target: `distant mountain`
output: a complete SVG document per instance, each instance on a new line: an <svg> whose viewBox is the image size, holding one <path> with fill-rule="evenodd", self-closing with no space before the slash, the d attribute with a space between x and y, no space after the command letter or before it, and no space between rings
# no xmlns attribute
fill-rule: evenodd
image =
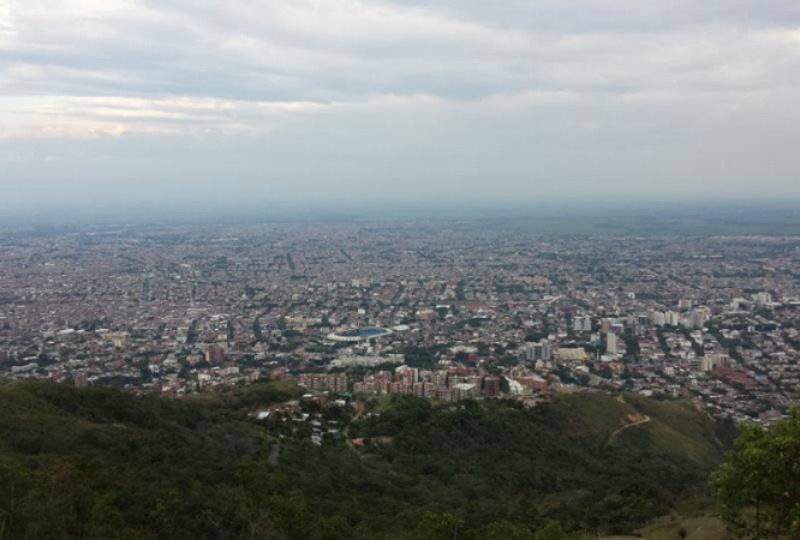
<svg viewBox="0 0 800 540"><path fill-rule="evenodd" d="M360 404L359 420L340 432L354 416L354 409L302 402L294 412L275 412L266 420L257 420L253 414L271 404L299 397L301 391L291 383L269 382L189 399L138 397L107 388L80 389L49 383L0 384L0 538L227 538L313 539L340 538L452 538L452 528L460 539L502 537L535 538L533 531L554 530L554 521L567 530L609 534L628 533L690 499L702 505L708 473L721 461L734 430L717 423L689 404L630 396L611 397L598 394L571 394L529 410L510 402L468 402L438 406L406 396ZM327 431L320 446L310 443L311 432Z"/></svg>

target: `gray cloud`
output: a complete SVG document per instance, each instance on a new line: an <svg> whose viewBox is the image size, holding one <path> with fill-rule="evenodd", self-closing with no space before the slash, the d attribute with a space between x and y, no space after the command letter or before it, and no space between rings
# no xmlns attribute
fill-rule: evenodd
<svg viewBox="0 0 800 540"><path fill-rule="evenodd" d="M622 197L798 196L800 65L800 7L793 1L586 0L529 2L324 0L192 1L66 0L55 5L24 0L9 0L0 6L0 163L6 204L34 205L42 199L146 202L155 198L212 200L224 190L226 200L249 197L279 200L314 196L322 200L356 194L366 200L430 198L485 198Z"/></svg>

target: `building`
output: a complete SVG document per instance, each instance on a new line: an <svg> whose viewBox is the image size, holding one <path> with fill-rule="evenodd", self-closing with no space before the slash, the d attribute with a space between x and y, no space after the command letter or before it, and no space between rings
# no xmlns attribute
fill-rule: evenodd
<svg viewBox="0 0 800 540"><path fill-rule="evenodd" d="M573 320L573 330L576 332L590 332L592 329L591 318L587 316L581 317L575 317Z"/></svg>
<svg viewBox="0 0 800 540"><path fill-rule="evenodd" d="M298 384L308 389L317 391L330 390L334 392L341 393L348 391L348 380L346 374L304 374L298 377Z"/></svg>
<svg viewBox="0 0 800 540"><path fill-rule="evenodd" d="M205 358L206 362L210 365L219 365L225 362L225 348L218 346L208 346L205 351Z"/></svg>
<svg viewBox="0 0 800 540"><path fill-rule="evenodd" d="M362 327L338 332L334 332L327 335L326 339L336 342L347 342L352 343L365 342L390 335L394 332L391 329L378 327Z"/></svg>
<svg viewBox="0 0 800 540"><path fill-rule="evenodd" d="M587 354L584 348L559 348L556 353L559 361L564 362L577 362L575 361L585 362L590 360L590 358Z"/></svg>
<svg viewBox="0 0 800 540"><path fill-rule="evenodd" d="M601 320L600 325L600 329L602 333L608 333L610 330L611 322L609 319L605 318Z"/></svg>
<svg viewBox="0 0 800 540"><path fill-rule="evenodd" d="M84 388L88 386L88 379L87 375L85 371L79 371L74 373L73 378L74 385L79 388Z"/></svg>
<svg viewBox="0 0 800 540"><path fill-rule="evenodd" d="M704 324L705 320L703 313L699 310L692 310L690 317L690 323L692 328L702 328Z"/></svg>
<svg viewBox="0 0 800 540"><path fill-rule="evenodd" d="M111 342L114 346L118 348L122 348L126 343L129 335L128 332L108 332L103 335L105 339Z"/></svg>
<svg viewBox="0 0 800 540"><path fill-rule="evenodd" d="M520 384L529 389L538 391L542 392L547 391L549 386L548 381L541 377L536 375L532 375L528 376L523 376L516 379Z"/></svg>
<svg viewBox="0 0 800 540"><path fill-rule="evenodd" d="M552 358L552 348L547 340L542 340L538 343L536 343L531 346L532 352L532 358L529 359L533 361L538 360L542 360L546 362L550 361Z"/></svg>
<svg viewBox="0 0 800 540"><path fill-rule="evenodd" d="M467 376L467 383L472 384L474 388L475 397L479 397L482 395L483 383L483 378L479 375L472 376Z"/></svg>
<svg viewBox="0 0 800 540"><path fill-rule="evenodd" d="M665 312L665 324L671 326L677 327L680 323L680 315L676 312L670 311Z"/></svg>
<svg viewBox="0 0 800 540"><path fill-rule="evenodd" d="M330 364L331 367L375 367L384 364L395 364L397 365L404 364L405 360L403 354L392 354L384 356L342 356L333 360Z"/></svg>
<svg viewBox="0 0 800 540"><path fill-rule="evenodd" d="M11 367L11 374L17 374L30 373L34 371L40 366L35 362L31 362L24 365L14 366Z"/></svg>
<svg viewBox="0 0 800 540"><path fill-rule="evenodd" d="M752 296L758 304L768 304L772 303L772 297L770 293L766 292L760 292Z"/></svg>
<svg viewBox="0 0 800 540"><path fill-rule="evenodd" d="M495 397L500 395L501 389L501 383L500 378L495 376L485 377L483 381L483 388L482 392L484 396L489 397Z"/></svg>
<svg viewBox="0 0 800 540"><path fill-rule="evenodd" d="M668 323L667 322L665 313L660 311L652 312L650 318L651 323L656 326L661 327Z"/></svg>
<svg viewBox="0 0 800 540"><path fill-rule="evenodd" d="M718 369L728 368L731 364L731 360L729 356L725 354L715 354L713 355L708 355L701 358L700 363L700 367L701 371L708 372Z"/></svg>
<svg viewBox="0 0 800 540"><path fill-rule="evenodd" d="M395 371L395 376L397 381L403 382L407 384L413 384L419 382L419 369L404 365L400 365Z"/></svg>
<svg viewBox="0 0 800 540"><path fill-rule="evenodd" d="M454 397L458 400L473 399L476 397L475 392L475 385L467 383L461 383L454 386L452 390L455 390L456 393Z"/></svg>
<svg viewBox="0 0 800 540"><path fill-rule="evenodd" d="M617 337L615 333L609 332L606 336L606 344L607 342L606 351L607 354L617 354Z"/></svg>

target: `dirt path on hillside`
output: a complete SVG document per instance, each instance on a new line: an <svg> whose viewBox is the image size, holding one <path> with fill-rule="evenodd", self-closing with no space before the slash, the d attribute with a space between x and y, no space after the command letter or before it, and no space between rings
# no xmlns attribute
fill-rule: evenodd
<svg viewBox="0 0 800 540"><path fill-rule="evenodd" d="M623 426L612 432L607 442L607 446L611 445L619 434L625 430L634 427L645 424L651 421L650 417L645 414L643 419L632 422Z"/></svg>

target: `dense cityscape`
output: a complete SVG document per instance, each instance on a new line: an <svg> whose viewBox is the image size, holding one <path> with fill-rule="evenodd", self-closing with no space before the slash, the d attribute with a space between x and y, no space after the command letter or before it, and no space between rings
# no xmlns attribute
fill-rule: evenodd
<svg viewBox="0 0 800 540"><path fill-rule="evenodd" d="M64 233L24 233L3 236L0 246L0 369L4 378L64 381L78 386L115 384L133 392L178 396L266 379L294 379L308 390L310 399L355 395L410 394L441 402L504 397L532 406L554 394L595 390L689 399L716 417L770 424L797 403L800 374L800 238L773 236L541 236L465 223L395 223L132 227Z"/></svg>

